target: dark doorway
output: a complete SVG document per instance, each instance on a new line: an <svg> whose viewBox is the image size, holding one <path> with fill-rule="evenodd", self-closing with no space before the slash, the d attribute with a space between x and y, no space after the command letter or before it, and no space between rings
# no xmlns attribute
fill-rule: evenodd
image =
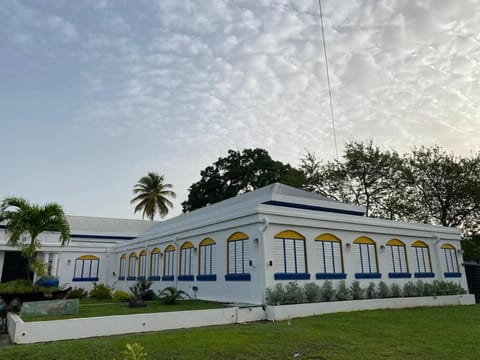
<svg viewBox="0 0 480 360"><path fill-rule="evenodd" d="M27 279L27 271L28 263L26 259L22 256L21 252L5 252L5 256L3 268L1 281L2 283L19 279Z"/></svg>
<svg viewBox="0 0 480 360"><path fill-rule="evenodd" d="M476 303L480 303L480 262L465 262L464 264L467 280L469 291L469 293L474 294L476 299Z"/></svg>

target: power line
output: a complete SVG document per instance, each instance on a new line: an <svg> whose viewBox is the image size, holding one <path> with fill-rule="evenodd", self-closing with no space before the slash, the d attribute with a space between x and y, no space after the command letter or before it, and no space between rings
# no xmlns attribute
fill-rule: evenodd
<svg viewBox="0 0 480 360"><path fill-rule="evenodd" d="M338 161L338 151L336 134L335 123L332 98L330 80L328 62L327 52L326 45L324 29L323 16L322 9L321 0L318 0L320 13L321 28L323 43L324 54L325 60L326 72L328 88L330 105L332 125L334 142L336 158Z"/></svg>

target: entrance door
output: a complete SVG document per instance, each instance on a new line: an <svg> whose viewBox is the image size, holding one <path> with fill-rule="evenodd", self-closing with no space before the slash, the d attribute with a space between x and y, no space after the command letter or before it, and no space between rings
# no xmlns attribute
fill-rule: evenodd
<svg viewBox="0 0 480 360"><path fill-rule="evenodd" d="M19 279L26 279L27 273L28 262L22 255L19 251L15 252L5 252L5 255L3 268L1 281L2 283Z"/></svg>

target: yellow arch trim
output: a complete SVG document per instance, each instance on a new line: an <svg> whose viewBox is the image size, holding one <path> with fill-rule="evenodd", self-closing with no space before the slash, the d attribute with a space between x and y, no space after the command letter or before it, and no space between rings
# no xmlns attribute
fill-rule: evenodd
<svg viewBox="0 0 480 360"><path fill-rule="evenodd" d="M195 246L192 243L187 241L188 242L183 243L180 248L181 249L187 249L192 248Z"/></svg>
<svg viewBox="0 0 480 360"><path fill-rule="evenodd" d="M319 241L334 242L339 242L340 244L341 240L339 238L332 234L328 233L325 233L320 235L315 238L315 241Z"/></svg>
<svg viewBox="0 0 480 360"><path fill-rule="evenodd" d="M454 249L456 248L452 245L447 243L445 244L444 244L440 247L443 249Z"/></svg>
<svg viewBox="0 0 480 360"><path fill-rule="evenodd" d="M154 248L151 252L151 254L161 254L161 250L158 248Z"/></svg>
<svg viewBox="0 0 480 360"><path fill-rule="evenodd" d="M143 249L145 250L142 250L139 254L139 256L146 256L147 254L147 250Z"/></svg>
<svg viewBox="0 0 480 360"><path fill-rule="evenodd" d="M359 244L371 244L375 245L377 243L371 239L367 237L360 237L353 241L355 242L352 243Z"/></svg>
<svg viewBox="0 0 480 360"><path fill-rule="evenodd" d="M216 243L213 239L209 238L206 238L200 242L199 246L203 246L216 244Z"/></svg>
<svg viewBox="0 0 480 360"><path fill-rule="evenodd" d="M173 245L168 245L165 250L165 252L168 252L175 251L175 246Z"/></svg>
<svg viewBox="0 0 480 360"><path fill-rule="evenodd" d="M134 252L132 252L129 256L129 258L138 257L136 253Z"/></svg>
<svg viewBox="0 0 480 360"><path fill-rule="evenodd" d="M428 248L428 245L421 241L416 241L412 244L412 248L413 247Z"/></svg>
<svg viewBox="0 0 480 360"><path fill-rule="evenodd" d="M126 259L126 254L125 253L121 255L120 259Z"/></svg>
<svg viewBox="0 0 480 360"><path fill-rule="evenodd" d="M79 257L78 256L77 260L99 260L99 258L95 256L91 255L84 255Z"/></svg>
<svg viewBox="0 0 480 360"><path fill-rule="evenodd" d="M249 238L248 235L242 232L234 232L227 240L227 241L231 241L244 240Z"/></svg>
<svg viewBox="0 0 480 360"><path fill-rule="evenodd" d="M386 244L388 246L400 246L405 247L405 244L401 241L397 239L393 239L389 240Z"/></svg>
<svg viewBox="0 0 480 360"><path fill-rule="evenodd" d="M295 231L289 230L285 230L275 235L274 238L286 239L305 240L305 237L299 233Z"/></svg>

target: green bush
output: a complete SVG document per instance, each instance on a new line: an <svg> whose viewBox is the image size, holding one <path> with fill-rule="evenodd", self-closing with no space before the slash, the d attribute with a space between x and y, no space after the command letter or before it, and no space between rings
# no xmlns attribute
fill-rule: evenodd
<svg viewBox="0 0 480 360"><path fill-rule="evenodd" d="M364 298L364 291L361 287L359 281L356 280L352 282L350 286L350 294L352 299L355 300L359 300Z"/></svg>
<svg viewBox="0 0 480 360"><path fill-rule="evenodd" d="M287 304L296 304L303 303L305 298L303 288L299 286L297 282L289 282L288 283L285 288L285 300Z"/></svg>
<svg viewBox="0 0 480 360"><path fill-rule="evenodd" d="M112 297L112 293L113 289L110 285L104 284L100 284L94 283L93 285L93 289L90 290L89 295L91 298L102 299L111 299Z"/></svg>
<svg viewBox="0 0 480 360"><path fill-rule="evenodd" d="M304 290L305 300L310 303L314 302L318 302L322 300L322 295L320 286L313 282L309 282L304 285Z"/></svg>
<svg viewBox="0 0 480 360"><path fill-rule="evenodd" d="M375 283L371 282L370 282L366 290L365 289L365 294L367 299L372 299L376 298L377 292L376 294Z"/></svg>
<svg viewBox="0 0 480 360"><path fill-rule="evenodd" d="M444 295L454 295L465 294L466 290L461 287L462 286L454 282L435 280L433 284L435 295L439 296Z"/></svg>
<svg viewBox="0 0 480 360"><path fill-rule="evenodd" d="M328 302L331 301L335 300L335 289L334 289L331 281L330 280L326 280L328 281L325 281L321 288L322 301Z"/></svg>
<svg viewBox="0 0 480 360"><path fill-rule="evenodd" d="M165 288L159 292L159 297L158 297L164 304L169 305L174 305L179 300L185 299L186 298L190 298L190 297L185 291L179 290L176 288L172 286Z"/></svg>
<svg viewBox="0 0 480 360"><path fill-rule="evenodd" d="M395 298L402 297L402 291L400 285L396 283L393 283L391 286L391 296Z"/></svg>
<svg viewBox="0 0 480 360"><path fill-rule="evenodd" d="M418 293L418 289L416 284L412 281L409 281L404 285L403 290L403 296L406 297L415 297L419 296Z"/></svg>
<svg viewBox="0 0 480 360"><path fill-rule="evenodd" d="M128 302L133 297L131 293L130 295L129 293L122 290L115 290L112 295L112 300L117 303L124 302Z"/></svg>
<svg viewBox="0 0 480 360"><path fill-rule="evenodd" d="M66 298L71 299L77 298L79 299L84 298L88 296L88 292L87 290L83 288L79 288L75 287L75 288L69 291L66 297Z"/></svg>
<svg viewBox="0 0 480 360"><path fill-rule="evenodd" d="M266 291L266 303L269 305L277 305L284 304L286 301L286 294L282 284L281 283L277 283L274 288L275 289L267 288Z"/></svg>
<svg viewBox="0 0 480 360"><path fill-rule="evenodd" d="M341 301L350 300L351 298L351 296L344 280L343 280L339 282L339 283L336 290L336 300Z"/></svg>
<svg viewBox="0 0 480 360"><path fill-rule="evenodd" d="M376 293L376 297L379 298L388 298L392 297L392 293L390 289L387 284L383 281L380 281L378 285L378 289Z"/></svg>

